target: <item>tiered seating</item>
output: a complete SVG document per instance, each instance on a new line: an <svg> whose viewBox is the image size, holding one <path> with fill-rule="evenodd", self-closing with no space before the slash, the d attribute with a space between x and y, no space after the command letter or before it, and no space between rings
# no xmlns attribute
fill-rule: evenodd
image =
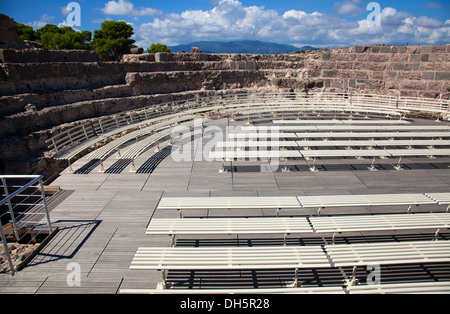
<svg viewBox="0 0 450 314"><path fill-rule="evenodd" d="M131 264L130 269L163 270L163 284L157 289L122 289L120 293L299 293L380 293L439 292L450 293L450 283L442 282L389 284L369 286L354 286L354 281L347 281L343 286L323 287L298 287L297 269L348 267L364 266L373 264L382 265L435 263L450 263L450 241L439 241L418 241L384 242L352 244L334 244L298 246L214 247L145 247L139 248ZM147 229L146 235L164 234L173 235L256 234L288 234L292 233L311 234L388 231L407 230L430 230L450 228L450 217L448 213L406 214L352 215L326 217L226 218L206 218L152 219ZM446 204L450 202L450 193L418 194L387 194L272 197L162 197L157 210L178 209L251 208L291 208L402 205L409 204L427 204L442 205L438 199ZM164 270L246 270L248 269L296 269L296 274L291 288L267 289L250 289L184 290L168 289Z"/></svg>

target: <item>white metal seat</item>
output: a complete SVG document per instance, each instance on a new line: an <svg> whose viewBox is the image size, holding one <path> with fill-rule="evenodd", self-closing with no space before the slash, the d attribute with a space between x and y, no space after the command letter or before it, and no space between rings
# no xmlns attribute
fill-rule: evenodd
<svg viewBox="0 0 450 314"><path fill-rule="evenodd" d="M426 196L435 201L440 205L448 205L446 209L446 212L449 213L450 209L450 193L425 193Z"/></svg>
<svg viewBox="0 0 450 314"><path fill-rule="evenodd" d="M301 153L304 158L315 158L322 157L320 158L329 157L341 157L339 158L348 157L390 157L391 155L390 153L384 150L378 149L342 149L338 150L300 150Z"/></svg>
<svg viewBox="0 0 450 314"><path fill-rule="evenodd" d="M325 248L332 260L334 267L338 267L355 266L375 264L381 265L408 264L442 262L450 262L450 241L441 241L417 241L395 242L366 243L362 244L344 244L326 245Z"/></svg>
<svg viewBox="0 0 450 314"><path fill-rule="evenodd" d="M427 197L423 194L417 193L407 193L403 194L376 194L354 195L331 195L309 196L298 196L297 198L302 206L302 208L313 208L336 207L365 206L414 205L436 204L436 202Z"/></svg>
<svg viewBox="0 0 450 314"><path fill-rule="evenodd" d="M325 124L332 124L341 125L341 124L348 125L346 124L352 125L356 125L361 124L359 125L374 124L410 124L410 122L405 120L339 120L335 119L329 120L308 120L273 120L272 122L275 124L284 124L288 125L297 124L318 124L316 125Z"/></svg>
<svg viewBox="0 0 450 314"><path fill-rule="evenodd" d="M408 283L390 284L368 285L361 285L349 286L345 287L350 294L423 294L427 293L438 294L450 294L450 282L444 282L439 281L437 282L418 282Z"/></svg>
<svg viewBox="0 0 450 314"><path fill-rule="evenodd" d="M119 293L124 294L197 294L345 294L345 292L341 286L326 286L322 287L311 287L289 288L259 288L255 289L243 288L217 289L121 289Z"/></svg>
<svg viewBox="0 0 450 314"><path fill-rule="evenodd" d="M159 234L175 235L212 234L278 234L301 233L312 233L313 231L305 218L290 218L212 218L200 219L196 218L174 219L152 219L149 224L146 231L146 235Z"/></svg>
<svg viewBox="0 0 450 314"><path fill-rule="evenodd" d="M227 150L223 151L214 151L209 153L209 158L219 160L227 159L225 160L246 159L253 159L284 158L300 158L302 157L301 153L297 150L283 150L249 151L232 151Z"/></svg>
<svg viewBox="0 0 450 314"><path fill-rule="evenodd" d="M246 247L220 247L140 247L137 251L135 256L131 264L130 269L164 270L234 270L257 269L290 269L330 267L328 259L324 253L321 246L268 246Z"/></svg>
<svg viewBox="0 0 450 314"><path fill-rule="evenodd" d="M450 149L388 149L387 151L394 157L411 156L450 156Z"/></svg>
<svg viewBox="0 0 450 314"><path fill-rule="evenodd" d="M236 148L255 147L263 147L261 148L270 147L298 147L298 145L296 141L277 141L273 140L275 141L239 141L217 142L215 147L219 148L223 148L232 149Z"/></svg>
<svg viewBox="0 0 450 314"><path fill-rule="evenodd" d="M158 204L158 209L180 209L178 210L187 209L237 209L260 208L258 209L265 208L269 209L278 208L302 208L295 196L277 196L275 197L163 197Z"/></svg>
<svg viewBox="0 0 450 314"><path fill-rule="evenodd" d="M277 130L282 131L324 131L322 132L331 131L335 132L344 131L356 131L360 132L365 131L365 132L372 131L384 131L382 132L391 131L433 131L440 130L449 131L450 127L446 125L431 125L422 126L400 125L356 125L326 125L319 124L315 125L286 125L276 126ZM264 126L243 126L241 130L248 131L254 130L257 131L268 127Z"/></svg>
<svg viewBox="0 0 450 314"><path fill-rule="evenodd" d="M392 230L414 230L450 228L450 215L447 213L426 213L422 214L399 214L377 215L361 215L318 217L311 217L309 218L316 233L360 232Z"/></svg>

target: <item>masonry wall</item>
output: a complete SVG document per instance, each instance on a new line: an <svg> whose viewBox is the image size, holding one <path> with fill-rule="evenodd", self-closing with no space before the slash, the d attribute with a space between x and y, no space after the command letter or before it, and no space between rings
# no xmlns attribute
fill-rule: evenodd
<svg viewBox="0 0 450 314"><path fill-rule="evenodd" d="M397 94L404 96L440 98L448 99L450 95L450 45L443 45L439 46L358 46L346 49L324 52L319 62L325 89L335 89L340 90L344 89L381 94Z"/></svg>

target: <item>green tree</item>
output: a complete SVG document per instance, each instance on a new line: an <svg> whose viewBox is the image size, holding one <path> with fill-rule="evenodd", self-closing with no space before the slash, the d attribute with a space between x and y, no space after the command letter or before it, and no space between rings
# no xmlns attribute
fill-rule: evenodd
<svg viewBox="0 0 450 314"><path fill-rule="evenodd" d="M48 24L43 27L37 30L36 33L39 37L38 41L39 40L43 45L45 49L92 49L92 44L90 43L92 39L92 33L88 31L79 32L75 30L71 27L67 26L59 28L59 27L53 24Z"/></svg>
<svg viewBox="0 0 450 314"><path fill-rule="evenodd" d="M21 23L17 23L17 29L19 36L22 40L29 40L34 41L38 39L37 35L35 31L32 27Z"/></svg>
<svg viewBox="0 0 450 314"><path fill-rule="evenodd" d="M171 52L171 49L166 45L158 43L152 43L151 46L147 50L148 53L167 52Z"/></svg>
<svg viewBox="0 0 450 314"><path fill-rule="evenodd" d="M130 50L135 41L129 38L134 34L132 26L123 21L118 22L114 21L104 21L101 26L101 29L94 31L94 36L93 45L97 53L101 59L107 61L120 60L121 56L124 54L130 53Z"/></svg>

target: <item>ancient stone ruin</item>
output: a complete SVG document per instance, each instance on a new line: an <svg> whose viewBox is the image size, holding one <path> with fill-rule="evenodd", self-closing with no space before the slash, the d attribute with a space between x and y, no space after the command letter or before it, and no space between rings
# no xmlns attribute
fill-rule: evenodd
<svg viewBox="0 0 450 314"><path fill-rule="evenodd" d="M202 53L196 49L188 53L131 54L123 56L121 62L102 62L93 51L47 50L31 47L15 35L15 21L2 15L0 26L2 42L0 52L0 173L42 173L49 176L61 167L45 158L48 145L45 141L58 132L81 121L166 102L205 96L217 96L241 93L257 93L267 91L319 91L421 97L448 99L450 95L450 45L426 46L361 46L283 55L217 54Z"/></svg>

